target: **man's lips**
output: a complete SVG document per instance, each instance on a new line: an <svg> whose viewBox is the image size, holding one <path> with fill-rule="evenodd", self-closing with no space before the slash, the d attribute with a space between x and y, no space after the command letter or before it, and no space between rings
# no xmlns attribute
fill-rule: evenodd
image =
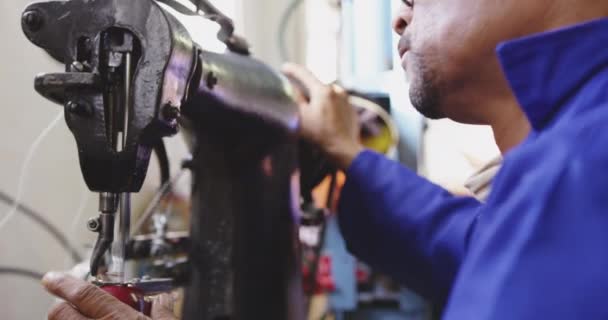
<svg viewBox="0 0 608 320"><path fill-rule="evenodd" d="M398 50L401 61L401 66L403 69L403 70L407 72L408 70L408 58L410 51L408 47L404 47L400 46L399 45Z"/></svg>
<svg viewBox="0 0 608 320"><path fill-rule="evenodd" d="M404 36L399 40L398 49L399 55L403 60L403 58L408 51L410 50L410 43L409 38Z"/></svg>
<svg viewBox="0 0 608 320"><path fill-rule="evenodd" d="M400 46L399 45L398 50L400 58L404 59L403 58L405 55L409 50L409 48Z"/></svg>

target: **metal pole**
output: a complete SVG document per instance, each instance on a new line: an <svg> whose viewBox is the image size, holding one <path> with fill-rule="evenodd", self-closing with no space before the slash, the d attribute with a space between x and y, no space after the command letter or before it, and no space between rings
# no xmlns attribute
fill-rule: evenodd
<svg viewBox="0 0 608 320"><path fill-rule="evenodd" d="M112 265L109 274L114 277L116 281L122 282L126 282L125 268L126 252L126 248L129 241L130 233L131 197L131 193L120 193L119 222L117 236L115 243L112 250ZM130 115L129 112L131 88L131 53L127 52L124 59L124 91L122 111L123 111L123 123L121 135L121 139L119 139L117 151L123 151L127 146L127 139L129 119Z"/></svg>

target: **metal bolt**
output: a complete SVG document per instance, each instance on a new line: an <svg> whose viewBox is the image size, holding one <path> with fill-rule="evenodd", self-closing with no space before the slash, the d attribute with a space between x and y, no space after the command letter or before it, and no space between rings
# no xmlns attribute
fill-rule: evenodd
<svg viewBox="0 0 608 320"><path fill-rule="evenodd" d="M217 85L218 81L218 79L213 72L208 72L206 76L205 77L205 82L208 88L211 90Z"/></svg>
<svg viewBox="0 0 608 320"><path fill-rule="evenodd" d="M83 39L84 43L84 47L87 51L91 51L93 48L93 43L91 39L87 37Z"/></svg>
<svg viewBox="0 0 608 320"><path fill-rule="evenodd" d="M162 113L163 117L167 120L173 120L177 119L180 115L180 109L177 107L173 106L169 104L166 104L163 108Z"/></svg>
<svg viewBox="0 0 608 320"><path fill-rule="evenodd" d="M92 115L93 113L92 108L91 108L87 105L88 104L71 101L70 101L66 103L66 107L69 112L80 116L87 117Z"/></svg>
<svg viewBox="0 0 608 320"><path fill-rule="evenodd" d="M93 232L98 232L100 229L100 222L98 218L90 218L87 222L87 229Z"/></svg>
<svg viewBox="0 0 608 320"><path fill-rule="evenodd" d="M79 104L73 101L68 101L66 105L67 109L71 112L77 112L75 111L79 108Z"/></svg>
<svg viewBox="0 0 608 320"><path fill-rule="evenodd" d="M180 166L184 169L194 170L194 163L193 159L187 159L183 161L182 162L182 166Z"/></svg>
<svg viewBox="0 0 608 320"><path fill-rule="evenodd" d="M44 22L43 18L39 12L34 10L30 11L28 11L23 14L22 20L25 26L32 32L36 32L40 30L44 24Z"/></svg>
<svg viewBox="0 0 608 320"><path fill-rule="evenodd" d="M85 67L82 63L78 61L73 61L71 65L71 71L76 72L83 72L85 68Z"/></svg>

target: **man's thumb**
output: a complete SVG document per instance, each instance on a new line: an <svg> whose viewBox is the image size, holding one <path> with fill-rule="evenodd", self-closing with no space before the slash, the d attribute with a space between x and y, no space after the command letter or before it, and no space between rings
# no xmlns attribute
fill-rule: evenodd
<svg viewBox="0 0 608 320"><path fill-rule="evenodd" d="M152 310L151 315L152 320L178 320L175 316L173 311L174 307L174 300L172 296L166 293L161 295L154 299L152 306Z"/></svg>

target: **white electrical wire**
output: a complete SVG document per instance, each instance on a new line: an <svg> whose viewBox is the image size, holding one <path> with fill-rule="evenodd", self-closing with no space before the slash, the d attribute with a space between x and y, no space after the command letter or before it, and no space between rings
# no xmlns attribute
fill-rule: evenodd
<svg viewBox="0 0 608 320"><path fill-rule="evenodd" d="M73 220L70 226L68 236L70 237L75 233L81 218L83 214L90 199L91 192L87 189L85 188L81 197L78 208L76 212L76 215Z"/></svg>
<svg viewBox="0 0 608 320"><path fill-rule="evenodd" d="M75 243L74 235L84 213L87 205L90 199L91 192L86 188L83 191L75 216L68 230L67 236L71 243ZM66 267L70 265L70 261L67 257L65 263Z"/></svg>
<svg viewBox="0 0 608 320"><path fill-rule="evenodd" d="M24 184L27 179L29 173L29 169L31 161L35 155L40 145L44 139L50 132L59 122L63 118L64 112L62 109L57 115L40 134L34 141L28 150L25 158L20 170L20 175L18 180L17 195L11 207L0 221L0 231L7 223L18 211L18 205L22 199L24 188Z"/></svg>

